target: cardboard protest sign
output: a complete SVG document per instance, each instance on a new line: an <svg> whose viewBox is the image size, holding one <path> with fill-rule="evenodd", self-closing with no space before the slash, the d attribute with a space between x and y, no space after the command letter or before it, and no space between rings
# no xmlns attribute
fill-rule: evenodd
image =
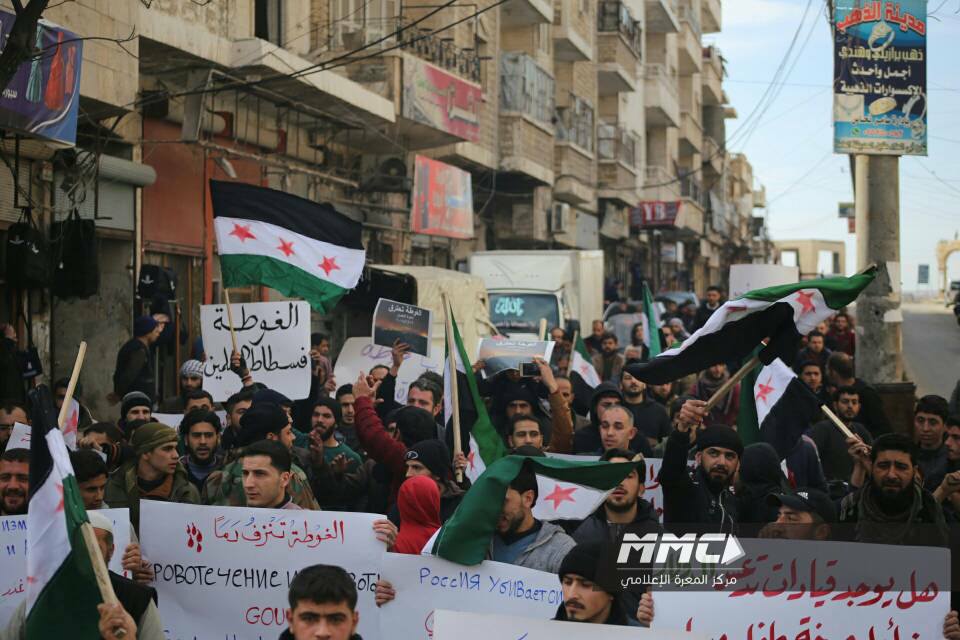
<svg viewBox="0 0 960 640"><path fill-rule="evenodd" d="M735 571L725 567L729 586L676 591L656 591L653 596L656 614L652 626L657 631L682 629L717 639L746 640L750 638L844 638L848 640L895 638L922 640L941 638L944 618L950 606L949 550L939 548L786 540L739 539L747 555L736 563Z"/></svg>
<svg viewBox="0 0 960 640"><path fill-rule="evenodd" d="M27 568L27 515L20 516L0 516L0 629L4 629L16 609L26 598ZM129 509L99 509L100 513L111 519L113 523L115 551L108 565L109 570L130 579L129 573L124 571L122 564L123 553L130 541Z"/></svg>
<svg viewBox="0 0 960 640"><path fill-rule="evenodd" d="M555 343L551 341L512 340L497 338L485 338L481 341L477 358L484 361L483 377L490 377L507 370L513 370L520 371L521 363L532 362L534 357L540 357L549 363Z"/></svg>
<svg viewBox="0 0 960 640"><path fill-rule="evenodd" d="M429 555L411 555L387 553L383 556L380 574L382 579L390 582L396 591L397 598L380 609L381 638L402 638L406 640L428 640L436 635L434 628L434 610L440 608L481 614L506 613L546 619L552 618L563 599L560 583L557 575L499 562L487 561L475 566L464 566Z"/></svg>
<svg viewBox="0 0 960 640"><path fill-rule="evenodd" d="M358 592L359 634L372 640L379 638L379 612L374 603L374 590L384 545L376 539L371 524L384 516L366 513L349 513L187 505L145 500L141 502L141 533L143 554L153 564L161 617L171 638L251 640L278 636L287 626L286 614L288 587L298 571L313 564L338 564L354 577Z"/></svg>
<svg viewBox="0 0 960 640"><path fill-rule="evenodd" d="M392 366L391 348L372 344L370 337L354 337L347 340L341 349L334 367L334 376L339 384L351 384L356 381L361 372L367 373L376 365ZM405 404L409 385L427 370L442 374L442 363L416 354L407 353L397 375L395 399L398 403Z"/></svg>
<svg viewBox="0 0 960 640"><path fill-rule="evenodd" d="M575 622L563 622L531 617L467 613L443 609L435 611L433 633L433 640L487 640L494 638L529 640L595 640L599 637L612 640L706 640L706 636L700 636L676 630L653 630L637 627L616 626L608 625L600 626Z"/></svg>
<svg viewBox="0 0 960 640"><path fill-rule="evenodd" d="M410 352L426 357L430 357L430 346L432 338L432 312L427 309L387 299L381 298L378 302L373 315L372 333L374 345L392 347L395 341L407 344L410 348Z"/></svg>
<svg viewBox="0 0 960 640"><path fill-rule="evenodd" d="M254 381L281 391L293 401L308 397L311 383L310 332L310 306L305 300L276 302L232 304L231 308L238 349L244 359ZM210 393L216 401L223 402L242 388L242 380L230 370L230 357L233 350L226 305L201 305L201 332L207 359L204 363L204 377L203 388Z"/></svg>

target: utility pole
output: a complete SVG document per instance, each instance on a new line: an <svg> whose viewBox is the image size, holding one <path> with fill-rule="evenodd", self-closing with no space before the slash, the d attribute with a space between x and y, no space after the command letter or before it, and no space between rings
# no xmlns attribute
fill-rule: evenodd
<svg viewBox="0 0 960 640"><path fill-rule="evenodd" d="M875 155L856 155L855 160L855 204L858 271L874 263L879 267L877 277L857 299L856 340L856 376L875 384L899 383L903 380L901 289L900 282L899 156Z"/></svg>

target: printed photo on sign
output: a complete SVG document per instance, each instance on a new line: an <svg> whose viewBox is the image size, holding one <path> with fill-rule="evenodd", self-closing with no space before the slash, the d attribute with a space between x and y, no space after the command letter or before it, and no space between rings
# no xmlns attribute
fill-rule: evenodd
<svg viewBox="0 0 960 640"><path fill-rule="evenodd" d="M372 330L373 344L392 348L395 342L406 343L410 348L410 352L429 358L432 333L432 314L430 310L412 305L381 298L378 302L374 313Z"/></svg>
<svg viewBox="0 0 960 640"><path fill-rule="evenodd" d="M298 571L315 564L340 565L353 577L358 591L359 635L374 640L379 637L379 612L374 602L374 590L385 545L377 540L371 526L383 515L371 514L188 505L145 500L141 502L141 535L143 554L153 565L161 615L170 638L253 640L278 637L288 626L285 615L289 585Z"/></svg>
<svg viewBox="0 0 960 640"><path fill-rule="evenodd" d="M301 301L232 304L231 308L238 349L254 381L279 390L292 400L304 399L309 395L312 364L310 356L310 308L308 303ZM204 363L204 377L203 388L211 394L215 401L222 402L242 388L242 380L231 369L232 338L226 304L213 305L201 305L201 332L207 359Z"/></svg>
<svg viewBox="0 0 960 640"><path fill-rule="evenodd" d="M535 357L540 357L549 363L555 342L549 341L536 341L514 340L495 338L485 338L480 342L478 358L484 361L483 377L490 377L508 370L521 371L521 363L531 363Z"/></svg>

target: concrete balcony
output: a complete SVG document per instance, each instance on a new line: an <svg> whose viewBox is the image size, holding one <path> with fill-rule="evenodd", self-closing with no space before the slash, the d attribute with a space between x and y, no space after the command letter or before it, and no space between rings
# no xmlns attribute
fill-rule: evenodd
<svg viewBox="0 0 960 640"><path fill-rule="evenodd" d="M723 173L724 157L724 153L721 149L719 144L710 135L703 135L703 148L702 146L703 156L704 174L718 176Z"/></svg>
<svg viewBox="0 0 960 640"><path fill-rule="evenodd" d="M689 75L700 71L702 63L701 28L697 17L689 3L685 2L679 9L680 29L678 36L678 67L681 75Z"/></svg>
<svg viewBox="0 0 960 640"><path fill-rule="evenodd" d="M692 112L682 110L680 118L679 137L680 151L680 155L685 156L700 153L703 147L703 134L699 118L694 116Z"/></svg>
<svg viewBox="0 0 960 640"><path fill-rule="evenodd" d="M648 32L657 33L677 33L680 28L677 16L677 0L645 0L645 27Z"/></svg>
<svg viewBox="0 0 960 640"><path fill-rule="evenodd" d="M602 0L597 7L597 56L598 90L600 96L612 95L623 92L632 92L636 90L638 78L638 65L642 48L642 31L625 4L615 0Z"/></svg>
<svg viewBox="0 0 960 640"><path fill-rule="evenodd" d="M554 154L554 170L557 177L554 186L554 199L572 204L590 211L596 212L596 197L597 167L594 154L579 146L568 142L559 142L555 145Z"/></svg>
<svg viewBox="0 0 960 640"><path fill-rule="evenodd" d="M723 105L725 100L722 86L722 81L724 73L724 66L720 51L716 47L710 46L702 49L702 64L701 77L703 101L704 105Z"/></svg>
<svg viewBox="0 0 960 640"><path fill-rule="evenodd" d="M722 31L722 21L721 0L701 0L701 20L704 33L715 33Z"/></svg>
<svg viewBox="0 0 960 640"><path fill-rule="evenodd" d="M638 173L639 139L636 134L614 124L600 123L597 128L598 186L598 198L617 201L632 207L640 199Z"/></svg>
<svg viewBox="0 0 960 640"><path fill-rule="evenodd" d="M676 176L663 167L650 165L644 167L642 197L643 201L661 201L666 202L679 200L681 196L679 183Z"/></svg>
<svg viewBox="0 0 960 640"><path fill-rule="evenodd" d="M690 196L681 195L680 187L684 180L671 175L665 168L654 166L648 166L645 170L645 184L641 206L665 207L678 203L675 217L665 219L661 223L645 224L644 226L658 227L676 231L678 239L691 240L699 238L703 232L704 210L700 201Z"/></svg>
<svg viewBox="0 0 960 640"><path fill-rule="evenodd" d="M555 59L564 62L581 62L594 60L595 27L589 13L581 11L580 0L554 0L554 15L552 33Z"/></svg>
<svg viewBox="0 0 960 640"><path fill-rule="evenodd" d="M644 69L644 99L646 122L648 126L657 126L674 127L679 126L679 103L677 83L676 77L669 76L666 67L660 64L645 64Z"/></svg>
<svg viewBox="0 0 960 640"><path fill-rule="evenodd" d="M540 183L548 185L554 182L553 162L554 158L554 134L550 126L539 123L529 116L521 113L501 113L499 118L500 170L509 173L520 174Z"/></svg>
<svg viewBox="0 0 960 640"><path fill-rule="evenodd" d="M552 23L554 19L553 4L551 0L510 0L500 7L501 26L510 29L545 23Z"/></svg>

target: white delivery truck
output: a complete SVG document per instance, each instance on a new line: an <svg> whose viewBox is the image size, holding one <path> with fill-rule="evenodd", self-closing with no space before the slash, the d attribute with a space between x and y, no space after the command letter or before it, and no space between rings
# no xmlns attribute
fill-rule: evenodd
<svg viewBox="0 0 960 640"><path fill-rule="evenodd" d="M516 339L528 339L537 336L541 318L546 318L548 328L567 325L572 321L579 323L581 333L590 331L589 325L592 320L601 318L603 310L603 252L596 250L499 250L477 252L469 257L469 273L483 279L489 298L490 319L500 332Z"/></svg>

